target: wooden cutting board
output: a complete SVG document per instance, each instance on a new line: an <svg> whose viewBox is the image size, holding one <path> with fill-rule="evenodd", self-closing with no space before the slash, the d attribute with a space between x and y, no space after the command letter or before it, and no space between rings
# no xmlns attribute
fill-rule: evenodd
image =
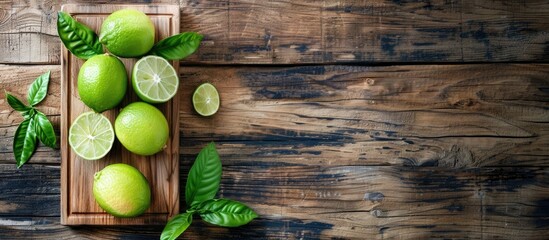
<svg viewBox="0 0 549 240"><path fill-rule="evenodd" d="M62 108L61 121L61 223L67 225L135 225L164 224L168 219L179 211L179 111L179 93L167 103L155 105L166 115L170 128L170 137L166 148L161 152L153 156L145 157L130 153L116 140L110 153L103 159L95 161L89 161L79 158L72 150L68 144L68 131L71 124L82 112L92 111L80 101L76 86L78 72L84 61L77 58L62 45L62 61L61 104ZM151 205L145 214L134 218L116 218L103 211L95 201L92 193L93 177L94 173L102 169L107 165L120 162L129 164L137 168L145 175L151 187L152 197ZM69 13L78 21L92 28L98 35L103 20L114 11L125 8L131 8L139 10L147 14L155 24L156 30L156 41L163 38L179 33L179 5L82 5L70 4L62 6L62 11ZM132 102L139 100L135 94L129 82L127 94L121 105L117 108L102 113L114 123L115 118L122 107ZM138 59L122 59L126 67L129 77L133 65ZM178 70L179 61L173 61L173 66Z"/></svg>

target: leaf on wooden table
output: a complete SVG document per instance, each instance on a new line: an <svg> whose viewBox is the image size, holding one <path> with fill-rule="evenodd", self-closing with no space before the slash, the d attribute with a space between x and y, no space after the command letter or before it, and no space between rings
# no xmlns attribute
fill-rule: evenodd
<svg viewBox="0 0 549 240"><path fill-rule="evenodd" d="M29 105L34 106L39 103L46 97L47 93L50 76L50 71L49 71L36 78L35 80L31 85L28 91L28 97L27 95Z"/></svg>
<svg viewBox="0 0 549 240"><path fill-rule="evenodd" d="M187 207L190 208L197 205L199 203L214 198L219 188L221 178L222 168L221 162L213 141L201 150L189 172L188 181L187 179L185 195Z"/></svg>
<svg viewBox="0 0 549 240"><path fill-rule="evenodd" d="M5 93L8 104L15 110L20 112L23 116L27 115L30 109L32 109L31 107L27 106L14 96L6 92L7 93Z"/></svg>
<svg viewBox="0 0 549 240"><path fill-rule="evenodd" d="M163 240L173 240L175 239L183 233L190 225L192 221L192 213L182 213L184 214L179 214L173 217L167 224L162 232L160 239Z"/></svg>
<svg viewBox="0 0 549 240"><path fill-rule="evenodd" d="M13 144L13 150L18 168L28 161L34 152L36 147L36 135L34 125L34 118L30 117L32 118L28 118L21 122L15 133Z"/></svg>
<svg viewBox="0 0 549 240"><path fill-rule="evenodd" d="M97 34L93 30L86 26L78 22L74 19L68 14L63 12L58 12L58 19L57 24L58 34L63 43L68 50L72 53L79 58L84 59L88 59L95 55L104 53L103 48L99 40Z"/></svg>
<svg viewBox="0 0 549 240"><path fill-rule="evenodd" d="M225 199L211 199L213 200L208 200L200 204L198 208L198 211L202 219L207 222L218 226L229 227L236 227L244 225L248 223L258 216L253 210L244 204L237 201Z"/></svg>
<svg viewBox="0 0 549 240"><path fill-rule="evenodd" d="M52 148L57 148L57 141L54 129L51 123L48 119L43 113L39 112L37 112L34 116L34 122L35 126L36 134L39 140L44 144Z"/></svg>
<svg viewBox="0 0 549 240"><path fill-rule="evenodd" d="M203 35L193 32L185 32L164 39L155 44L149 53L160 56L168 60L180 60L190 55L195 52L198 48L203 38Z"/></svg>

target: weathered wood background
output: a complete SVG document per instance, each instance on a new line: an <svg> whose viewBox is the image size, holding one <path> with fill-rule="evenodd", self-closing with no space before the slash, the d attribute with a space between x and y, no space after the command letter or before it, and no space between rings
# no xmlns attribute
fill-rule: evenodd
<svg viewBox="0 0 549 240"><path fill-rule="evenodd" d="M231 229L210 226L196 219L183 239L547 239L549 232L549 53L549 1L403 0L333 0L317 1L181 0L181 31L198 31L206 35L200 51L181 63L180 140L181 182L185 183L188 170L200 148L210 141L216 141L224 165L220 196L246 202L262 216L247 226ZM69 238L107 239L114 238L143 239L158 238L163 227L67 227L59 224L60 178L60 152L40 145L32 160L18 171L11 152L12 138L21 117L7 106L1 90L0 112L0 239ZM24 97L28 85L43 72L52 70L49 96L39 107L52 121L59 132L60 106L60 44L56 32L56 13L64 1L0 1L0 88ZM211 118L202 118L193 112L190 100L192 90L202 82L211 82L218 87L222 100L221 112ZM129 1L106 1L110 3L125 3Z"/></svg>

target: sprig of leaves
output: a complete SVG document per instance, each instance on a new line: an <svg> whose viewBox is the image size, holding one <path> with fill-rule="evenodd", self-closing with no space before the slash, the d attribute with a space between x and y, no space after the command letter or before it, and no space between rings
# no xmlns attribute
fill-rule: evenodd
<svg viewBox="0 0 549 240"><path fill-rule="evenodd" d="M194 214L199 214L202 219L207 222L218 226L229 227L238 227L246 224L259 216L253 210L244 204L237 201L225 199L214 199L220 184L222 167L221 162L214 143L212 142L202 149L198 155L189 173L185 193L188 210L184 213L176 215L168 222L163 231L160 238L162 240L171 240L175 239L183 233L190 225Z"/></svg>
<svg viewBox="0 0 549 240"><path fill-rule="evenodd" d="M44 100L47 94L50 76L50 71L38 77L30 86L27 97L28 102L30 106L26 105L19 99L7 92L5 93L8 104L15 110L21 113L24 119L20 124L15 132L13 144L13 150L17 166L19 168L28 161L35 151L38 139L44 144L52 148L57 148L57 139L52 124L43 113L37 110L34 106Z"/></svg>

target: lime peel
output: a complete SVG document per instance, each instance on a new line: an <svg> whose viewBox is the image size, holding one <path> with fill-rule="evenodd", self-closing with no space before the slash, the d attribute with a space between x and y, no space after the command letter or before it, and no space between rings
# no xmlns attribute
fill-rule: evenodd
<svg viewBox="0 0 549 240"><path fill-rule="evenodd" d="M113 54L122 57L137 57L145 54L154 46L155 32L155 28L153 23L147 15L140 11L133 9L124 9L113 12L105 19L102 25L99 37L99 41Z"/></svg>
<svg viewBox="0 0 549 240"><path fill-rule="evenodd" d="M114 124L115 132L118 139L123 146L131 152L139 155L148 156L163 150L167 143L169 136L169 125L163 113L155 107L145 102L135 102L126 106L118 115Z"/></svg>
<svg viewBox="0 0 549 240"><path fill-rule="evenodd" d="M139 170L129 165L121 163L117 163L108 166L94 175L93 192L94 197L99 206L108 213L116 217L134 217L143 214L149 208L151 199L151 192L149 184L147 180Z"/></svg>

